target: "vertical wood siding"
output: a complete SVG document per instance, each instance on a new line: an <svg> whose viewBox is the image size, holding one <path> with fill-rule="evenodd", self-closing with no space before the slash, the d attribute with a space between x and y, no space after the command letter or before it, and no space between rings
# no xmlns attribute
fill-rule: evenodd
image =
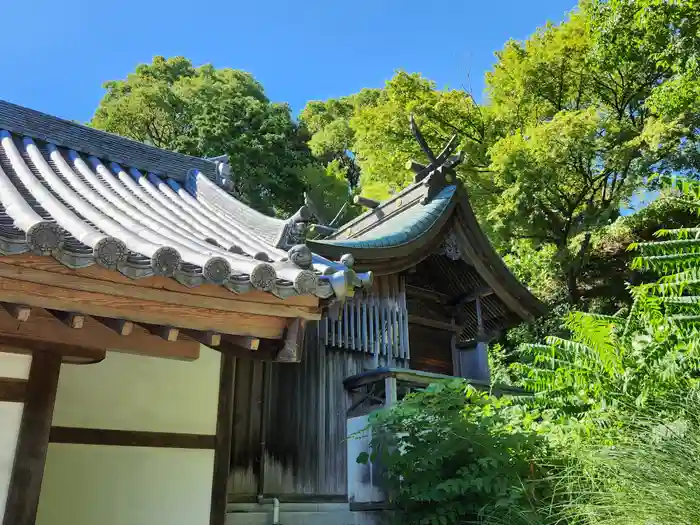
<svg viewBox="0 0 700 525"><path fill-rule="evenodd" d="M232 460L231 493L235 495L254 495L259 491L260 471L264 470L264 492L271 495L322 496L347 496L346 412L349 406L349 397L343 388L342 379L359 373L372 364L372 357L364 353L326 348L318 335L317 325L311 325L307 331L303 361L297 364L265 363L238 360L236 372L233 449ZM262 407L263 377L269 373L269 390L265 399L268 406ZM261 439L261 417L265 417L264 439Z"/></svg>
<svg viewBox="0 0 700 525"><path fill-rule="evenodd" d="M324 318L320 323L320 331L323 343L327 346L365 353L375 357L375 363L381 362L391 367L398 360L408 360L410 356L407 307L406 303L405 280L400 275L377 276L371 290L356 294L354 298L347 298L341 308L337 319Z"/></svg>

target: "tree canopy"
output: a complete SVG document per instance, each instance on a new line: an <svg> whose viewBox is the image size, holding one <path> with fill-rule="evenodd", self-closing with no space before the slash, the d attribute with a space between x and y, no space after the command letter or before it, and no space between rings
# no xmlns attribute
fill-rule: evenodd
<svg viewBox="0 0 700 525"><path fill-rule="evenodd" d="M261 85L248 73L227 68L217 69L210 65L195 67L184 57L165 58L156 56L150 64L141 64L123 80L108 81L105 85L107 91L90 123L94 127L112 132L163 148L195 156L210 156L229 155L236 194L253 207L269 213L292 213L303 203L303 194L307 185L304 174L315 174L311 168L318 168L306 144L306 136L291 116L290 108L285 104L273 103L268 100Z"/></svg>
<svg viewBox="0 0 700 525"><path fill-rule="evenodd" d="M653 188L653 176L662 173L695 173L698 166L698 111L700 100L698 84L699 6L693 1L665 2L658 0L585 1L564 23L546 25L524 41L510 41L496 54L497 62L487 76L487 100L480 105L462 89L438 89L435 83L417 74L400 71L380 90L368 90L339 99L310 103L301 115L311 134L310 144L315 155L341 155L353 165L350 179L366 197L382 198L410 183L406 161L421 154L406 125L410 114L415 115L430 144L443 144L456 132L467 160L458 172L470 194L481 223L500 252L516 261L536 252L540 266L549 258L549 289L566 289L564 298L559 293L544 298L577 304L590 298L582 279L600 243L595 240L620 218L620 212L633 195Z"/></svg>

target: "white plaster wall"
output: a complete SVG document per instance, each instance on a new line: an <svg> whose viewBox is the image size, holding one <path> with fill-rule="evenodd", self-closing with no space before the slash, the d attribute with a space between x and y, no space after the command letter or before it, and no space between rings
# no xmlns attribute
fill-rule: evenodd
<svg viewBox="0 0 700 525"><path fill-rule="evenodd" d="M195 525L208 523L214 450L195 450L60 444L50 444L38 512L37 525L158 525ZM90 365L62 365L53 425L94 428L205 434L215 434L220 360L220 353L202 346L200 359L191 363L110 352L102 363Z"/></svg>
<svg viewBox="0 0 700 525"><path fill-rule="evenodd" d="M207 525L209 520L213 456L212 450L189 450L124 447L92 446L69 444L50 444L40 502L37 525Z"/></svg>
<svg viewBox="0 0 700 525"><path fill-rule="evenodd" d="M12 470L19 428L23 407L23 403L0 402L0 516L4 515L8 487ZM26 355L12 354L0 352L0 377L27 379L31 362L31 356Z"/></svg>

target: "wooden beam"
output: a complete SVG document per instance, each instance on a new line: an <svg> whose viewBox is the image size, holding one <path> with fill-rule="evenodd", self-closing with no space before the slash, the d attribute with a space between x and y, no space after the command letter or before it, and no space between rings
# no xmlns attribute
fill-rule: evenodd
<svg viewBox="0 0 700 525"><path fill-rule="evenodd" d="M179 329L175 327L170 326L150 325L146 325L145 328L151 333L167 341L173 342L178 340L179 334Z"/></svg>
<svg viewBox="0 0 700 525"><path fill-rule="evenodd" d="M442 304L448 304L450 301L450 296L446 294L423 288L415 286L410 285L406 285L406 295L410 297L414 297L420 299L427 300L435 302Z"/></svg>
<svg viewBox="0 0 700 525"><path fill-rule="evenodd" d="M453 332L457 332L460 330L460 326L453 323L423 317L415 315L408 315L408 320L409 324L415 324L432 328Z"/></svg>
<svg viewBox="0 0 700 525"><path fill-rule="evenodd" d="M358 195L355 195L352 202L356 205L372 209L378 208L381 203L378 201Z"/></svg>
<svg viewBox="0 0 700 525"><path fill-rule="evenodd" d="M3 308L16 320L21 322L25 322L29 319L31 312L31 308L27 306L10 303L2 303Z"/></svg>
<svg viewBox="0 0 700 525"><path fill-rule="evenodd" d="M256 351L259 349L260 343L260 339L258 338L242 336L224 335L222 339L226 342L247 350Z"/></svg>
<svg viewBox="0 0 700 525"><path fill-rule="evenodd" d="M176 319L180 328L278 339L282 337L288 317L272 317L268 315L258 315L162 303L149 300L121 297L94 292L88 292L56 286L0 277L0 297L10 302L25 304L35 307L74 312L96 317L117 318L139 323L169 325Z"/></svg>
<svg viewBox="0 0 700 525"><path fill-rule="evenodd" d="M96 266L75 270L68 268L51 258L30 255L0 257L0 277L42 284L57 286L78 291L92 292L129 299L139 299L160 302L169 305L211 309L231 312L286 317L303 317L311 319L320 319L319 299L312 295L296 296L285 299L280 299L271 294L256 290L239 295L221 286L206 284L195 287L187 287L178 283L172 278L156 277L134 280L113 271Z"/></svg>
<svg viewBox="0 0 700 525"><path fill-rule="evenodd" d="M7 402L17 402L22 403L25 399L27 380L23 379L0 377L0 401Z"/></svg>
<svg viewBox="0 0 700 525"><path fill-rule="evenodd" d="M134 327L132 336L124 337L92 318L86 316L84 326L81 330L71 329L43 309L35 308L29 321L25 323L18 323L8 314L0 309L0 346L24 353L30 350L45 351L55 353L85 362L96 362L105 358L105 349L135 354L184 360L193 360L199 357L200 344L193 341L179 341L169 342L151 334L143 327Z"/></svg>
<svg viewBox="0 0 700 525"><path fill-rule="evenodd" d="M236 358L221 353L220 376L214 458L214 469L213 473L209 525L225 525L228 490L227 484L230 471L231 450L233 434L234 389Z"/></svg>
<svg viewBox="0 0 700 525"><path fill-rule="evenodd" d="M25 404L23 410L14 462L8 492L3 525L35 525L48 444L61 363L60 355L36 351L33 355L27 386Z"/></svg>
<svg viewBox="0 0 700 525"><path fill-rule="evenodd" d="M190 434L157 432L90 428L54 426L50 430L50 443L138 447L170 448L191 449L214 449L215 443L215 436L206 434Z"/></svg>
<svg viewBox="0 0 700 525"><path fill-rule="evenodd" d="M274 361L279 353L279 348L282 343L278 340L270 340L268 339L260 340L259 349L255 350L243 347L231 342L224 338L219 346L215 348L219 352L233 358L260 361Z"/></svg>
<svg viewBox="0 0 700 525"><path fill-rule="evenodd" d="M220 333L209 331L203 331L205 332L190 330L185 330L184 333L186 336L200 343L210 347L217 347L221 345L222 340L222 336Z"/></svg>
<svg viewBox="0 0 700 525"><path fill-rule="evenodd" d="M63 312L54 310L50 312L59 320L67 326L74 329L79 329L83 328L85 320L85 315L69 312Z"/></svg>
<svg viewBox="0 0 700 525"><path fill-rule="evenodd" d="M134 326L133 322L122 319L117 319L101 317L94 318L108 328L112 330L117 334L121 336L129 336L133 331Z"/></svg>
<svg viewBox="0 0 700 525"><path fill-rule="evenodd" d="M471 292L457 296L450 301L450 304L458 307L471 302L475 301L480 298L489 296L493 294L493 290L489 287L481 287Z"/></svg>
<svg viewBox="0 0 700 525"><path fill-rule="evenodd" d="M92 349L78 346L64 345L58 348L52 344L39 344L35 345L30 341L18 341L22 346L15 346L6 343L0 335L0 352L12 353L23 355L31 355L33 351L43 351L55 353L61 356L62 364L93 364L103 361L106 355L106 350L96 348Z"/></svg>

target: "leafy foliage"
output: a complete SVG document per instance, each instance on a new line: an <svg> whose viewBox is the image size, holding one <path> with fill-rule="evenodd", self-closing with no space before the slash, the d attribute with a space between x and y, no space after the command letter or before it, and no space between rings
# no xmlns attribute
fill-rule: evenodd
<svg viewBox="0 0 700 525"><path fill-rule="evenodd" d="M700 390L700 228L659 230L657 241L629 245L638 255L632 264L661 276L630 287L631 307L612 315L570 312L563 321L570 337L550 336L541 344L522 344L518 361L506 368L508 359L499 346L491 358L499 377L532 391L532 397L498 399L476 391L459 380L407 396L397 407L377 413L372 422L375 452L388 470L388 485L406 523L514 522L519 523L591 523L648 524L695 523L695 464L700 461L697 437L698 413L693 404ZM672 189L674 196L700 211L700 183L683 179L674 183L667 179L661 185ZM673 505L679 505L678 512L668 512Z"/></svg>
<svg viewBox="0 0 700 525"><path fill-rule="evenodd" d="M269 102L262 87L249 73L231 69L217 69L210 65L194 67L190 61L182 57L169 58L155 57L151 64L141 64L126 79L105 82L106 93L91 122L92 126L163 148L197 156L229 155L236 194L255 208L271 213L293 213L303 202L303 195L307 182L302 174L313 162L305 136L293 120L288 105Z"/></svg>
<svg viewBox="0 0 700 525"><path fill-rule="evenodd" d="M554 489L548 480L558 467L540 461L550 455L549 446L541 431L549 425L549 414L529 411L508 399L497 399L478 392L459 379L448 383L436 383L422 392L409 395L395 409L375 413L373 425L378 430L372 449L388 471L387 480L396 504L401 510L401 523L445 525L476 521L487 523L506 522L516 524L537 523L542 518L539 514L554 495ZM358 462L369 461L368 455L358 458Z"/></svg>
<svg viewBox="0 0 700 525"><path fill-rule="evenodd" d="M487 75L488 101L479 105L462 89L442 89L419 74L398 71L385 87L326 102L311 102L301 115L312 135L310 143L314 154L343 160L350 178L364 195L381 199L405 186L412 178L404 162L421 154L406 125L409 113L415 114L430 144L444 144L456 132L467 160L458 172L470 193L481 223L495 245L524 276L532 276L528 283L553 305L565 301L579 308L607 311L625 303L625 248L612 253L599 250L609 227L619 218L620 210L635 196L655 187L648 182L656 173L695 173L699 162L698 132L700 128L698 6L693 0L593 0L585 2L560 25L547 24L525 41L509 41L497 55L497 63ZM534 266L516 262L523 250L542 251L542 256L530 258ZM547 278L538 271L547 257ZM552 293L561 282L565 293Z"/></svg>

